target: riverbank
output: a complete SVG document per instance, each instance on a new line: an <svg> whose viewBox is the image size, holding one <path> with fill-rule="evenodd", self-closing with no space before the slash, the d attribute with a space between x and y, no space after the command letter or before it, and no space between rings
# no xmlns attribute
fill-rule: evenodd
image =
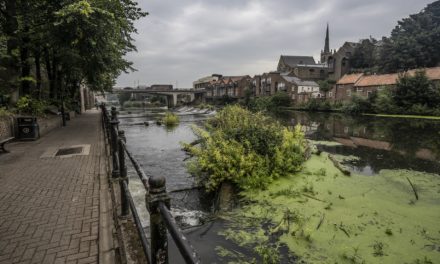
<svg viewBox="0 0 440 264"><path fill-rule="evenodd" d="M417 115L397 114L384 114L364 113L356 114L356 115L373 116L382 117L403 118L425 119L438 120L440 120L440 116L433 116ZM340 113L346 113L341 109L322 109L312 110L304 108L298 107L282 107L279 109L287 111L299 111L315 113L315 112ZM349 114L351 113L347 113L345 114Z"/></svg>
<svg viewBox="0 0 440 264"><path fill-rule="evenodd" d="M382 170L378 175L371 177L355 174L346 176L334 166L326 152L318 156L314 154L304 165L303 170L299 173L279 179L270 184L266 190L258 192L252 191L245 191L241 193L246 202L239 208L224 216L230 223L231 228L221 233L228 239L242 246L253 248L261 258L268 258L270 263L284 262L276 257L281 249L287 247L291 253L306 263L404 263L430 263L439 258L440 240L440 230L437 224L440 214L438 207L440 200L438 196L440 183L440 175L404 170ZM243 263L250 260L238 254L219 248L217 252ZM283 254L284 259L290 254Z"/></svg>
<svg viewBox="0 0 440 264"><path fill-rule="evenodd" d="M364 114L362 115L369 116L385 117L394 118L406 118L421 119L425 119L440 120L440 116L428 116L410 115L404 115L386 114Z"/></svg>

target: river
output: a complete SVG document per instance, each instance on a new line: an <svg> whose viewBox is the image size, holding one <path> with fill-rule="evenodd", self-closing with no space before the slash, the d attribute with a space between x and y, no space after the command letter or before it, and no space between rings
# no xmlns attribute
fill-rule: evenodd
<svg viewBox="0 0 440 264"><path fill-rule="evenodd" d="M229 224L222 220L208 221L212 208L211 204L202 191L196 188L198 183L186 170L185 161L188 157L181 149L180 142L191 142L196 139L191 129L192 125L199 125L213 114L185 108L177 112L180 117L180 124L172 130L155 124L155 120L161 116L164 110L133 109L120 111L120 129L125 130L128 148L140 163L147 175L161 175L167 179L167 189L171 195L171 202L174 215L185 231L190 241L200 254L204 263L225 263L227 259L217 256L215 248L219 246L248 255L253 254L251 249L241 248L217 234ZM302 124L307 138L313 140L321 150L334 154L359 157L355 159L349 159L345 165L355 172L372 177L382 169L405 169L435 173L440 172L440 122L431 120L390 118L383 118L367 116L354 117L341 114L296 112L284 112L277 118L286 125ZM145 193L133 170L129 167L130 181L130 188L145 226L148 227L148 217L145 207ZM179 258L174 246L170 242L170 263L183 263ZM144 122L150 123L147 127Z"/></svg>

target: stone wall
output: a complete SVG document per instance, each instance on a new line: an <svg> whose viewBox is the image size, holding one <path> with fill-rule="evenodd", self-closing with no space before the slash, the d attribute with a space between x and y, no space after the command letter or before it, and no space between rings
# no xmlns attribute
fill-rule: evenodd
<svg viewBox="0 0 440 264"><path fill-rule="evenodd" d="M37 123L38 121L39 127L40 137L45 135L54 129L62 126L62 121L61 116L55 115L49 115L51 116L41 117L37 118ZM17 134L17 126L15 117L0 117L0 139L11 137L15 137ZM71 121L76 116L75 112L71 110L70 115ZM69 124L67 120L67 122L67 127Z"/></svg>
<svg viewBox="0 0 440 264"><path fill-rule="evenodd" d="M15 123L14 125L15 120L13 117L5 116L0 116L0 140L3 139L14 136L14 129Z"/></svg>
<svg viewBox="0 0 440 264"><path fill-rule="evenodd" d="M62 126L62 121L61 116L51 116L49 117L41 118L37 118L37 121L39 125L40 137L45 135L54 129Z"/></svg>

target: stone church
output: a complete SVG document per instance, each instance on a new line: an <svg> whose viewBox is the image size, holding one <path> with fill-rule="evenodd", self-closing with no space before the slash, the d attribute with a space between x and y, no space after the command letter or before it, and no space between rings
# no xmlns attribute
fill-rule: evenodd
<svg viewBox="0 0 440 264"><path fill-rule="evenodd" d="M284 73L288 72L290 75L306 80L324 80L328 79L334 81L339 80L344 74L349 73L351 68L349 64L349 60L358 44L353 42L346 42L337 50L330 50L329 36L329 27L327 23L324 48L321 52L321 62L316 63L313 56L295 56L281 55L278 63L277 72Z"/></svg>

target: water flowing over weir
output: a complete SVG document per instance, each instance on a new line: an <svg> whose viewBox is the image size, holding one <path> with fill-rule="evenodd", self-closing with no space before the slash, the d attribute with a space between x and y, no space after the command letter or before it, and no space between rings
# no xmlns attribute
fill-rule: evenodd
<svg viewBox="0 0 440 264"><path fill-rule="evenodd" d="M200 254L203 263L226 263L228 258L218 256L216 248L220 247L237 252L251 259L256 254L249 248L240 247L233 242L227 240L217 233L231 227L227 220L221 219L210 220L212 204L197 185L197 181L186 171L185 162L188 156L181 148L180 142L192 143L196 138L191 129L192 125L199 125L216 112L185 107L176 111L181 123L172 129L157 125L156 120L164 115L165 109L132 109L120 110L120 126L126 133L128 147L140 163L147 175L164 176L167 180L167 189L170 193L172 206L172 214L185 232L188 238ZM440 129L440 122L419 120L398 120L394 119L353 117L341 115L315 114L296 112L286 112L279 120L287 125L303 124L307 138L314 140L320 149L343 158L342 162L349 170L365 175L375 176L381 169L409 169L417 171L436 172L440 171L439 157L440 147L434 139ZM133 168L129 168L130 182L129 186L145 227L148 228L148 214L145 208L145 195L143 186L134 174ZM172 252L176 250L170 239L170 263L184 263L172 258L178 255ZM287 248L280 248L279 253L288 255Z"/></svg>
<svg viewBox="0 0 440 264"><path fill-rule="evenodd" d="M208 222L212 204L199 187L194 177L187 172L184 161L189 157L181 148L180 142L193 142L196 138L192 131L191 126L200 124L216 112L188 107L177 109L176 113L180 119L180 124L173 128L157 125L155 121L164 115L166 109L139 109L119 110L120 128L124 130L127 140L127 146L141 165L147 176L154 175L166 177L167 188L172 200L172 213L178 223L185 231L192 244L196 248L204 263L212 263L221 261L215 254L215 247L221 245L226 248L237 247L216 233L223 228L223 221ZM145 190L135 173L134 168L128 167L130 182L129 187L142 221L143 226L148 230L148 213L145 206ZM180 259L172 259L178 255L171 239L170 240L170 263L185 263Z"/></svg>

